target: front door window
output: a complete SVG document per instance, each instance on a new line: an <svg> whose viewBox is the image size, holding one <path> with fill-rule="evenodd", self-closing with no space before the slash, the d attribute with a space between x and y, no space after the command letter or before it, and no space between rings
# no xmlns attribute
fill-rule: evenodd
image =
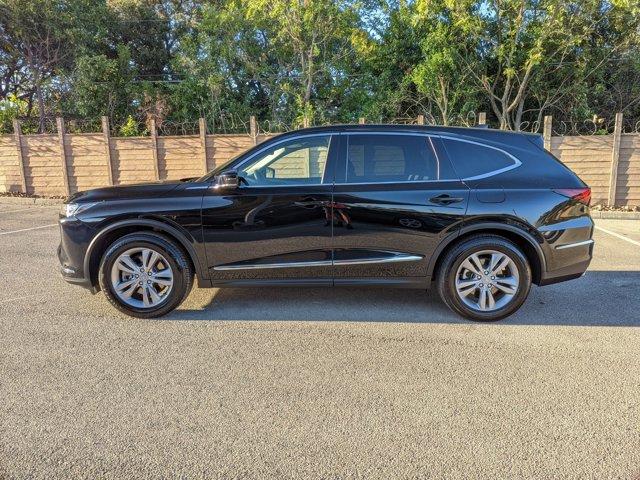
<svg viewBox="0 0 640 480"><path fill-rule="evenodd" d="M318 185L322 183L325 171L330 141L330 135L323 135L291 140L277 144L264 150L250 160L240 168L238 173L245 181L248 186L279 186L302 185Z"/></svg>

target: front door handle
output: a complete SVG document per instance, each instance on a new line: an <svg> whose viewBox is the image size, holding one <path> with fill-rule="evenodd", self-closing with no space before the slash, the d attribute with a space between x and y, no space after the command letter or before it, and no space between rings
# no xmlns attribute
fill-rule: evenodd
<svg viewBox="0 0 640 480"><path fill-rule="evenodd" d="M314 209L318 207L319 206L319 202L313 197L305 197L299 202L295 202L296 205L303 208L308 209Z"/></svg>
<svg viewBox="0 0 640 480"><path fill-rule="evenodd" d="M448 194L441 194L431 198L428 200L432 203L442 205L448 205L464 201L464 198L460 197L453 197Z"/></svg>

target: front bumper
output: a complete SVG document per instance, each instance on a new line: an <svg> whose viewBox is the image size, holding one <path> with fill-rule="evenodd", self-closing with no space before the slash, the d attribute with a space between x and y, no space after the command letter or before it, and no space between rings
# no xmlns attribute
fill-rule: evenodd
<svg viewBox="0 0 640 480"><path fill-rule="evenodd" d="M60 264L60 268L59 270L62 277L66 282L83 287L92 291L92 293L97 293L98 289L93 285L91 281L83 276L82 273L77 272L75 268L69 265L61 245L58 245L58 257Z"/></svg>
<svg viewBox="0 0 640 480"><path fill-rule="evenodd" d="M60 243L57 250L57 254L60 265L60 272L64 280L69 283L81 286L90 290L95 293L98 290L92 279L87 276L84 271L85 257L86 252L91 240L95 235L95 230L74 217L63 217L61 216L59 220L60 232Z"/></svg>

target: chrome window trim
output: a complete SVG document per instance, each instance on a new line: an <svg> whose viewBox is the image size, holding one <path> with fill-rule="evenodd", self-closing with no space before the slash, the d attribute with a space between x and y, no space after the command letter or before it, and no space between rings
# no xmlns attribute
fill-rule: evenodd
<svg viewBox="0 0 640 480"><path fill-rule="evenodd" d="M435 158L436 158L437 170L437 174L438 180L435 181L440 181L444 180L440 178L440 170L441 160L440 158L433 142L432 136L428 136L428 140L429 144L430 145ZM454 174L455 173L455 169L453 169Z"/></svg>
<svg viewBox="0 0 640 480"><path fill-rule="evenodd" d="M498 175L519 167L523 164L517 157L501 148L481 142L460 138L442 133L420 132L395 132L373 131L362 132L350 131L334 131L332 132L301 134L285 138L265 146L252 154L234 168L239 169L248 162L267 149L287 141L320 136L329 136L329 151L333 145L334 137L338 135L383 135L406 136L414 136L427 137L435 156L439 159L438 153L433 142L433 138L443 139L472 144L495 150L507 156L514 162L513 165L474 176L455 179L421 180L413 180L389 182L347 182L335 183L335 185L377 185L405 183L429 183L453 181L470 181L483 179ZM321 183L305 184L275 185L254 185L255 188L272 188L293 187L326 186L334 184L334 182L325 182L326 167ZM347 166L345 161L345 180ZM452 160L452 164L456 163ZM455 171L455 165L453 167Z"/></svg>
<svg viewBox="0 0 640 480"><path fill-rule="evenodd" d="M387 185L408 184L435 183L456 182L460 183L460 179L450 179L446 180L416 180L396 181L374 182L360 182L338 183L334 184L337 186L344 186L342 185L351 186L368 185L372 186L379 185Z"/></svg>
<svg viewBox="0 0 640 480"><path fill-rule="evenodd" d="M323 186L327 187L338 186L355 186L368 185L372 186L379 185L396 185L400 183L405 184L437 183L456 182L460 183L461 179L448 179L446 180L416 180L397 182L399 181L375 182L353 183L341 183L343 182L316 184L291 184L269 185L263 185L243 186L242 189L253 188L259 189L270 188L304 187L319 187ZM203 188L209 188L208 186Z"/></svg>
<svg viewBox="0 0 640 480"><path fill-rule="evenodd" d="M587 240L568 244L560 245L556 246L555 248L556 250L560 250L577 247L583 246L590 245L594 243L594 239L589 239L591 240Z"/></svg>
<svg viewBox="0 0 640 480"><path fill-rule="evenodd" d="M500 148L480 142L449 136L445 134L446 135L438 135L439 138L477 145L483 147L495 150L502 153L511 159L515 164L482 174L470 177L461 178L462 181L478 180L491 177L517 168L522 165L522 162L516 157L510 153ZM455 169L455 159L450 159L454 169Z"/></svg>
<svg viewBox="0 0 640 480"><path fill-rule="evenodd" d="M495 150L509 157L514 163L512 165L499 169L490 171L476 176L461 178L458 180L467 181L477 180L491 177L514 169L519 167L523 164L517 157L501 148L481 142L465 139L441 133L433 133L427 132L423 133L413 132L394 132L373 131L369 132L340 132L339 135L397 135L424 136L429 138L433 152L439 159L437 150L434 145L432 138L444 139L472 144ZM449 181L444 179L442 180L406 181L396 182L375 182L376 184L389 183L407 183L438 182ZM455 171L455 163L453 159L450 159L453 167ZM362 184L375 184L371 182L361 183ZM346 185L351 183L341 183L341 185Z"/></svg>
<svg viewBox="0 0 640 480"><path fill-rule="evenodd" d="M329 137L329 141L327 153L327 164L329 160L329 154L334 140L333 137L338 134L335 132L328 133L301 134L288 137L269 144L259 149L233 168L234 170L239 171L241 167L258 155L270 148L285 142L298 139L304 139L312 137L319 137L317 136ZM325 183L326 167L326 163L320 183L285 185L254 185L248 187L263 188L271 188L297 186L319 186L332 185L334 182L329 182Z"/></svg>

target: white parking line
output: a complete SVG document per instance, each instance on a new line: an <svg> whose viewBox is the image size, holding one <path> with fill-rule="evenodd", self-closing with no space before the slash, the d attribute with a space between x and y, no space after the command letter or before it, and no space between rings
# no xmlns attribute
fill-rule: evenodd
<svg viewBox="0 0 640 480"><path fill-rule="evenodd" d="M640 242L636 241L625 236L609 230L601 227L599 226L595 226L595 228L603 232L618 238L626 241L635 245L640 246Z"/></svg>
<svg viewBox="0 0 640 480"><path fill-rule="evenodd" d="M28 228L11 231L5 232L0 232L0 236L23 232L28 231L47 228L59 225L56 223L57 224L52 224L35 227Z"/></svg>
<svg viewBox="0 0 640 480"><path fill-rule="evenodd" d="M0 213L12 213L26 211L34 209L34 207L28 207L26 208L17 209L11 210L0 210Z"/></svg>
<svg viewBox="0 0 640 480"><path fill-rule="evenodd" d="M18 209L10 210L0 210L0 214L9 213L13 213L27 211L31 210L32 211L40 211L41 208L45 208L48 206L39 206L37 207L33 206L35 207L30 207Z"/></svg>
<svg viewBox="0 0 640 480"><path fill-rule="evenodd" d="M10 303L21 300L39 298L37 297L42 297L42 295L28 295L30 296L14 297L2 300L0 300L0 304Z"/></svg>

